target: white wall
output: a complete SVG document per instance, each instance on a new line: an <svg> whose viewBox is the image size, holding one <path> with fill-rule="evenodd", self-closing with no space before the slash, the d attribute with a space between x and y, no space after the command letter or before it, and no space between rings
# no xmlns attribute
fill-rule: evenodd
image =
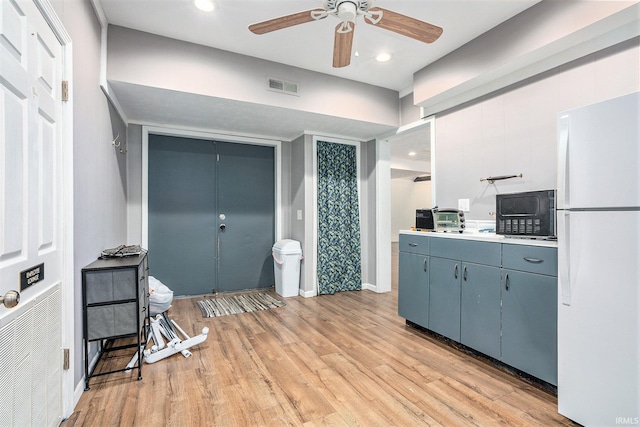
<svg viewBox="0 0 640 427"><path fill-rule="evenodd" d="M494 94L483 97L474 102L436 116L436 156L435 169L437 202L439 206L457 206L458 198L469 198L471 206L467 219L486 220L494 219L489 213L495 211L495 194L518 191L554 189L556 185L556 120L558 112L640 90L640 38L636 38L572 62ZM523 177L490 184L479 180L488 176L523 173Z"/></svg>
<svg viewBox="0 0 640 427"><path fill-rule="evenodd" d="M391 180L391 242L399 242L399 230L409 230L415 223L415 219L416 209L429 208L433 207L431 204L432 197L431 192L431 181L413 182L413 179L405 178L397 178Z"/></svg>

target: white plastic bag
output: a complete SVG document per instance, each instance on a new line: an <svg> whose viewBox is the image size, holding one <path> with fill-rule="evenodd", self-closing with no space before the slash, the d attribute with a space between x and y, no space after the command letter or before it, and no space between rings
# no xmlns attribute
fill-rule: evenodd
<svg viewBox="0 0 640 427"><path fill-rule="evenodd" d="M173 291L153 276L149 276L149 303L150 317L164 312L170 308L173 297Z"/></svg>

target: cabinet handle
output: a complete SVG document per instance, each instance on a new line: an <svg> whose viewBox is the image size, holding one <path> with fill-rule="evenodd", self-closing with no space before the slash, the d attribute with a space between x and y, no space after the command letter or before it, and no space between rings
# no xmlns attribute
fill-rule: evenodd
<svg viewBox="0 0 640 427"><path fill-rule="evenodd" d="M541 263L544 261L541 259L537 258L523 257L524 260L531 263Z"/></svg>
<svg viewBox="0 0 640 427"><path fill-rule="evenodd" d="M423 271L426 272L427 272L427 258L425 258L423 264Z"/></svg>
<svg viewBox="0 0 640 427"><path fill-rule="evenodd" d="M457 279L458 279L458 264L455 264L454 269L454 278Z"/></svg>
<svg viewBox="0 0 640 427"><path fill-rule="evenodd" d="M409 243L409 246L413 247L417 247L419 245L415 243Z"/></svg>
<svg viewBox="0 0 640 427"><path fill-rule="evenodd" d="M467 268L466 264L463 268L463 280L466 281L467 281Z"/></svg>
<svg viewBox="0 0 640 427"><path fill-rule="evenodd" d="M509 277L508 273L506 273L505 278L505 290L509 291Z"/></svg>

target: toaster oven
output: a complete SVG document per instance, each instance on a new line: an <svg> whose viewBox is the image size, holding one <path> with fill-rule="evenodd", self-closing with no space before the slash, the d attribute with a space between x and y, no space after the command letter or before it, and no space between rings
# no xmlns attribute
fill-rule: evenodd
<svg viewBox="0 0 640 427"><path fill-rule="evenodd" d="M456 232L463 233L465 226L465 221L464 212L456 209L443 209L436 207L429 209L420 209L416 210L416 230L427 230L441 232Z"/></svg>

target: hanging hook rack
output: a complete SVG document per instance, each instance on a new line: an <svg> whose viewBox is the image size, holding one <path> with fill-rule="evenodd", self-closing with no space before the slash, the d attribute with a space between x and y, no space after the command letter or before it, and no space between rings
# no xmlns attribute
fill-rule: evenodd
<svg viewBox="0 0 640 427"><path fill-rule="evenodd" d="M114 147L118 148L120 153L125 154L126 152L126 150L122 148L121 147L121 141L118 140L120 135L119 136L119 132L116 137L113 139L112 144Z"/></svg>
<svg viewBox="0 0 640 427"><path fill-rule="evenodd" d="M487 178L482 178L481 177L480 182L487 181L491 184L492 184L496 181L509 179L514 178L522 178L523 174L521 172L520 174L514 175L493 176L491 176Z"/></svg>

